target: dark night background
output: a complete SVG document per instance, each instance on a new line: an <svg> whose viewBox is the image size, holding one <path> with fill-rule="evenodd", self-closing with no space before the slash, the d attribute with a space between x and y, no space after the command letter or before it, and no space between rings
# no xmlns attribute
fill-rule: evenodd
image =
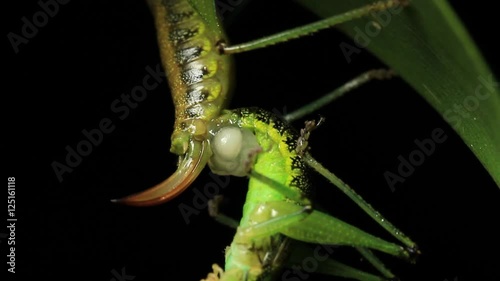
<svg viewBox="0 0 500 281"><path fill-rule="evenodd" d="M109 200L143 190L163 180L175 170L176 157L169 152L173 109L166 80L148 94L147 98L122 121L109 109L113 101L142 83L146 66L155 67L159 62L155 31L149 11L143 1L72 1L60 7L60 11L15 55L5 35L7 62L4 90L5 125L4 129L6 176L16 176L16 277L32 277L42 280L56 279L109 281L123 269L136 280L198 280L206 276L214 262L223 264L223 251L232 239L234 231L217 223L203 210L186 224L177 207L182 203L193 206L193 187L201 190L210 179L206 170L184 194L169 203L155 207L137 208L112 204ZM500 231L493 228L500 213L500 190L472 154L453 131L424 100L400 79L371 83L320 111L328 122L312 134L312 154L353 187L378 210L419 244L423 253L417 265L410 265L385 255L380 256L403 281L499 281ZM328 30L296 41L266 49L237 55L236 91L230 107L259 106L269 110L290 111L367 70L382 67L382 63L364 50L348 65L338 47L339 43L348 39L336 30ZM289 1L253 1L225 14L228 34L232 42L242 42L313 21L316 17ZM498 31L492 30L498 11L477 3L453 1L454 6L497 76L500 72ZM389 188L383 176L385 170L396 171L399 155L407 156L415 147L414 140L428 138L434 128L442 128L449 138L404 182L396 185L394 192ZM110 118L115 128L80 164L59 183L51 167L53 161L64 162L67 145L74 148L84 137L81 131L96 129L103 118ZM320 201L336 216L385 238L391 239L343 195L318 177ZM9 8L5 34L11 32L20 33L23 15L29 18L40 9L36 1L25 1ZM239 217L246 188L246 179L231 178L229 187L222 191L228 201L226 213ZM6 264L7 244L3 238L0 247L2 270ZM308 280L333 280L315 274Z"/></svg>

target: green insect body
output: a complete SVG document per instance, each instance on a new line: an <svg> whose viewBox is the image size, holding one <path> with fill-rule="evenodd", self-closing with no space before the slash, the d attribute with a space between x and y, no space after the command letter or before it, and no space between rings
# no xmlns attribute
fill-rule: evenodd
<svg viewBox="0 0 500 281"><path fill-rule="evenodd" d="M242 129L251 131L251 137L255 138L258 149L251 149L243 152L243 160L240 164L257 172L265 173L272 180L290 188L291 192L305 198L310 195L311 189L307 167L296 151L296 141L299 135L294 129L273 114L258 108L244 108L226 112L213 123L214 134L221 128L228 126L235 126ZM283 255L285 251L280 250L286 238L279 233L259 237L250 240L238 238L239 232L226 253L225 270L220 280L272 280L273 275L282 268L283 263L275 261L274 253ZM289 200L280 192L271 188L266 184L254 178L250 178L247 195L243 209L243 215L240 221L240 230L246 227L260 224L271 220L274 216L272 208L263 208L267 202L279 202ZM212 171L219 170L211 162ZM218 150L212 149L216 156ZM279 259L284 259L287 257L282 255Z"/></svg>
<svg viewBox="0 0 500 281"><path fill-rule="evenodd" d="M178 168L171 176L161 183L143 192L113 201L138 206L156 205L172 199L180 194L194 181L205 166L212 153L208 144L208 130L209 122L218 117L222 109L226 106L232 89L233 73L231 54L252 50L298 38L352 19L358 18L399 5L406 5L408 0L394 0L380 1L321 21L239 45L228 46L226 37L216 14L214 0L147 0L154 17L162 63L168 79L175 107L175 118L174 131L171 137L171 151L179 156Z"/></svg>
<svg viewBox="0 0 500 281"><path fill-rule="evenodd" d="M162 63L167 76L175 108L175 119L174 130L171 137L171 152L181 156L177 171L163 182L141 193L129 196L118 201L126 204L142 206L155 205L171 199L180 194L198 175L205 166L211 154L208 144L208 123L214 118L219 116L221 109L226 106L232 89L233 67L231 56L221 55L217 45L227 41L222 29L207 24L197 10L186 0L147 0L154 17Z"/></svg>
<svg viewBox="0 0 500 281"><path fill-rule="evenodd" d="M230 56L220 55L215 43L227 40L221 30L213 30L207 27L199 13L190 5L189 1L181 0L149 0L148 2L155 17L158 39L162 62L165 67L175 106L175 120L171 151L176 154L181 155L185 154L188 147L187 143L192 139L203 141L207 136L207 122L218 116L220 111L227 102L229 98L233 69Z"/></svg>
<svg viewBox="0 0 500 281"><path fill-rule="evenodd" d="M208 163L214 173L227 175L244 176L250 175L249 187L242 217L232 243L227 249L224 270L214 264L214 272L207 276L207 281L236 281L273 280L297 250L290 254L288 244L298 241L328 245L344 245L354 247L383 274L385 278L369 274L336 262L330 262L324 272L328 274L366 281L376 281L387 280L395 276L369 251L372 249L405 259L410 259L418 252L416 245L372 208L339 179L327 176L323 167L311 160L308 154L304 157L302 137L285 122L272 114L260 109L252 108L222 111L228 101L232 86L233 70L229 54L256 49L303 36L331 26L406 2L402 0L380 1L340 15L249 43L226 47L227 40L219 24L209 20L200 8L215 4L210 0L147 0L154 17L162 63L168 79L175 107L175 121L170 151L180 156L179 165L175 173L163 182L143 192L113 201L138 206L156 205L174 198L190 185ZM310 165L340 188L381 225L402 242L405 247L378 238L340 220L312 208L309 198L312 191L308 173ZM373 78L372 74L354 80L337 92L337 96Z"/></svg>
<svg viewBox="0 0 500 281"><path fill-rule="evenodd" d="M285 265L289 254L285 246L288 238L306 242L333 245L344 245L374 249L405 259L411 259L410 252L401 246L380 239L329 215L312 209L309 198L313 191L309 178L309 170L301 155L297 151L299 134L287 124L271 113L257 108L244 108L224 112L212 125L211 132L214 136L211 141L213 155L209 164L212 170L228 174L239 170L232 165L217 167L222 161L212 161L220 154L216 144L222 140L227 146L236 147L235 153L229 153L252 175L264 174L264 178L251 177L241 220L233 241L226 252L225 271L214 265L214 273L209 274L206 281L228 281L272 280ZM225 135L225 128L236 128L252 132L244 138L254 138L254 141L244 141L239 137L235 137L236 141L250 145L236 146L232 144L231 136ZM220 131L225 136L217 137ZM372 257L371 253L367 256Z"/></svg>

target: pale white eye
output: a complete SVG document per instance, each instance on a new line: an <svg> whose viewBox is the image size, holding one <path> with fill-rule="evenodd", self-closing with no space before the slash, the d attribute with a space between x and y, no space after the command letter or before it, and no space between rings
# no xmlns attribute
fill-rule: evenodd
<svg viewBox="0 0 500 281"><path fill-rule="evenodd" d="M242 133L240 129L236 127L224 127L217 132L213 139L213 148L216 155L222 160L233 160L237 158L240 152L242 147L243 137Z"/></svg>

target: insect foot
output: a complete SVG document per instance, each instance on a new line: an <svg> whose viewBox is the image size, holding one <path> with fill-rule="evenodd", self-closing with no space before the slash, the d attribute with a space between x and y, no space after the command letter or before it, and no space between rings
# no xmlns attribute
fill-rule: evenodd
<svg viewBox="0 0 500 281"><path fill-rule="evenodd" d="M223 196L221 195L215 195L214 198L208 201L208 208L209 216L212 217L216 217L220 214L219 209L219 207L223 200Z"/></svg>
<svg viewBox="0 0 500 281"><path fill-rule="evenodd" d="M222 276L224 272L222 268L218 265L217 264L213 264L212 267L213 272L209 273L208 274L206 279L201 279L201 281L219 281Z"/></svg>
<svg viewBox="0 0 500 281"><path fill-rule="evenodd" d="M420 250L419 250L417 245L415 245L411 247L407 247L406 250L409 255L409 258L408 258L411 263L415 264L419 255L421 254Z"/></svg>

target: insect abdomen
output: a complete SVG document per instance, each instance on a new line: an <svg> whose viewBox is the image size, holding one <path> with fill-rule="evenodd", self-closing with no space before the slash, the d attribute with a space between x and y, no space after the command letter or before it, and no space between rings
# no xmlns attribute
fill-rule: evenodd
<svg viewBox="0 0 500 281"><path fill-rule="evenodd" d="M174 131L171 138L172 142L171 152L181 155L186 152L189 139L204 140L207 136L207 130L206 123L219 115L220 111L228 100L232 71L231 61L228 56L220 55L216 47L217 43L226 40L224 34L217 30L211 30L187 0L148 0L149 5L154 14L162 62L165 68L175 107L175 118Z"/></svg>

